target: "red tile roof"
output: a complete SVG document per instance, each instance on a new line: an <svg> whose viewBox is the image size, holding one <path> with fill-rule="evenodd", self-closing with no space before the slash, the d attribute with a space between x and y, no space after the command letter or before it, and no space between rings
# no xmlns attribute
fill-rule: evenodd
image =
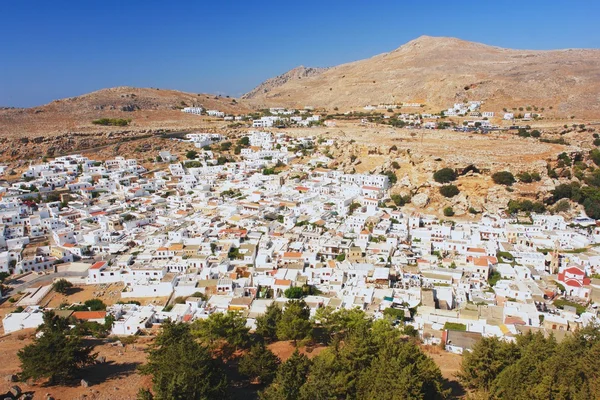
<svg viewBox="0 0 600 400"><path fill-rule="evenodd" d="M77 311L72 314L76 319L80 320L84 320L101 319L106 317L106 311Z"/></svg>
<svg viewBox="0 0 600 400"><path fill-rule="evenodd" d="M101 261L97 262L90 267L90 269L100 269L106 265L106 262L104 261Z"/></svg>

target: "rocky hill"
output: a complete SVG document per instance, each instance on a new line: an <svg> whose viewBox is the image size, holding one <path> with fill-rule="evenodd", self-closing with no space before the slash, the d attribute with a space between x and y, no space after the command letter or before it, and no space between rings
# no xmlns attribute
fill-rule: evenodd
<svg viewBox="0 0 600 400"><path fill-rule="evenodd" d="M226 112L239 113L249 111L238 100L214 95L189 93L172 90L149 88L117 87L100 90L80 96L57 100L42 106L24 109L0 109L0 138L28 138L40 136L55 136L73 132L82 133L105 133L112 128L91 124L94 119L107 118L131 119L131 123L125 129L134 132L150 131L160 129L183 129L198 122L198 116L181 114L180 108L187 106L202 106L208 109L216 109Z"/></svg>
<svg viewBox="0 0 600 400"><path fill-rule="evenodd" d="M283 85L290 81L300 80L306 78L318 75L327 70L327 68L316 68L299 66L281 75L269 79L262 83L251 91L242 96L243 99L248 99L257 98L268 93L274 89Z"/></svg>
<svg viewBox="0 0 600 400"><path fill-rule="evenodd" d="M534 106L544 110L544 115L590 117L600 116L600 50L575 49L544 51L518 50L507 49L450 38L422 36L388 53L381 54L371 58L337 66L300 79L280 78L296 74L295 70L266 82L245 96L257 106L276 105L297 107L308 105L331 108L359 108L369 104L413 102L426 103L427 109L438 111L458 102L469 100L482 100L486 102L485 108L500 111L505 108Z"/></svg>

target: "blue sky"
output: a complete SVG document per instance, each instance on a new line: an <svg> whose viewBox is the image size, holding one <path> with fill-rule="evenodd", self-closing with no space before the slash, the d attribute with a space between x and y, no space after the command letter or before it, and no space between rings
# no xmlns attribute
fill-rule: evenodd
<svg viewBox="0 0 600 400"><path fill-rule="evenodd" d="M597 19L600 14L600 0L458 1L410 1L306 0L301 2L248 0L188 1L121 0L23 1L3 1L0 10L0 106L27 107L46 103L54 99L78 95L102 88L126 85L131 86L169 88L192 92L222 93L237 96L251 89L262 81L297 66L330 66L368 57L391 50L421 35L448 36L505 47L525 49L600 48Z"/></svg>

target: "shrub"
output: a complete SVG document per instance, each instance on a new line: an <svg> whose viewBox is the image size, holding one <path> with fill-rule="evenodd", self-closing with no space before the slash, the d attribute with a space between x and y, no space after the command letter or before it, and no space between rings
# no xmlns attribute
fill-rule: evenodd
<svg viewBox="0 0 600 400"><path fill-rule="evenodd" d="M287 289L284 292L285 297L291 299L297 299L302 298L304 294L302 288L300 287L291 287Z"/></svg>
<svg viewBox="0 0 600 400"><path fill-rule="evenodd" d="M53 284L52 288L58 293L62 294L66 294L69 290L69 289L73 287L73 284L65 279L60 279L56 281Z"/></svg>
<svg viewBox="0 0 600 400"><path fill-rule="evenodd" d="M84 305L91 311L99 311L106 310L106 305L102 300L98 299L91 299L86 301L85 300Z"/></svg>
<svg viewBox="0 0 600 400"><path fill-rule="evenodd" d="M93 120L92 123L96 125L111 126L128 126L131 121L131 119L115 119L103 118L101 119Z"/></svg>
<svg viewBox="0 0 600 400"><path fill-rule="evenodd" d="M590 151L590 157L593 162L597 165L600 166L600 150L598 149L594 149Z"/></svg>
<svg viewBox="0 0 600 400"><path fill-rule="evenodd" d="M530 200L510 200L508 203L508 214L514 214L520 212L520 211L529 212L541 213L545 211L545 207L543 203L537 202L533 202Z"/></svg>
<svg viewBox="0 0 600 400"><path fill-rule="evenodd" d="M556 204L554 208L554 212L556 213L569 211L570 209L570 204L568 200L567 199L563 199L556 203Z"/></svg>
<svg viewBox="0 0 600 400"><path fill-rule="evenodd" d="M508 171L501 171L497 172L492 175L492 180L495 182L493 183L509 186L516 182L515 181L513 174Z"/></svg>
<svg viewBox="0 0 600 400"><path fill-rule="evenodd" d="M454 170L450 168L442 168L434 173L433 176L434 180L439 183L448 183L453 181L457 178L456 174Z"/></svg>
<svg viewBox="0 0 600 400"><path fill-rule="evenodd" d="M459 194L460 192L457 186L453 185L445 185L441 187L440 186L439 192L445 197L450 198L455 196Z"/></svg>
<svg viewBox="0 0 600 400"><path fill-rule="evenodd" d="M397 181L397 177L394 171L387 171L384 173L382 173L388 177L390 185L394 185Z"/></svg>
<svg viewBox="0 0 600 400"><path fill-rule="evenodd" d="M404 310L388 307L383 311L383 315L393 320L404 320L405 314Z"/></svg>
<svg viewBox="0 0 600 400"><path fill-rule="evenodd" d="M445 207L443 211L444 216L448 217L452 217L455 214L452 207Z"/></svg>

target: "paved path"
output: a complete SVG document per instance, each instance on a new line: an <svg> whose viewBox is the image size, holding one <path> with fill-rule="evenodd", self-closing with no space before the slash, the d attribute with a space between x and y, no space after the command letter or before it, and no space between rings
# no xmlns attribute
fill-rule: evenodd
<svg viewBox="0 0 600 400"><path fill-rule="evenodd" d="M18 279L15 283L8 285L11 290L11 293L17 293L26 289L33 286L38 286L41 284L50 283L58 278L71 277L84 277L87 275L87 271L79 272L81 271L63 271L61 272L53 273L39 276L27 282L19 283Z"/></svg>

